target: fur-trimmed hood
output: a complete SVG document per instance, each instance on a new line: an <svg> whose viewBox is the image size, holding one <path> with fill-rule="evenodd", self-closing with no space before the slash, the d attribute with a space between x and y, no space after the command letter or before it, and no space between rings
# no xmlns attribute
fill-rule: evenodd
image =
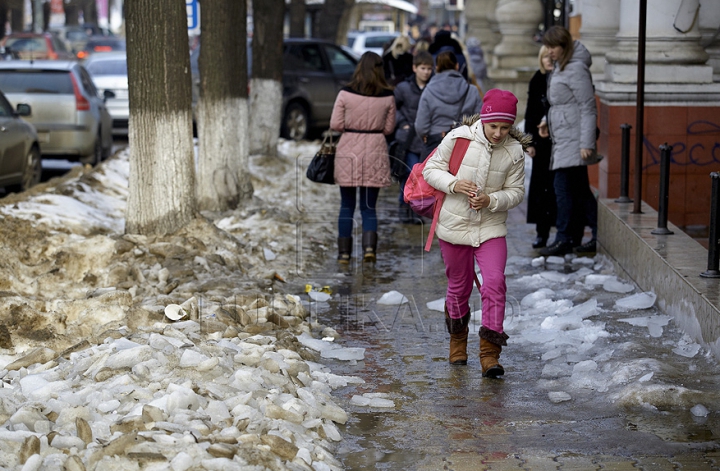
<svg viewBox="0 0 720 471"><path fill-rule="evenodd" d="M515 139L522 145L523 151L526 151L528 147L532 146L532 135L524 133L518 128L513 125L510 129L509 136ZM468 116L463 116L462 125L468 126L470 127L476 123L480 120L480 114L476 114Z"/></svg>

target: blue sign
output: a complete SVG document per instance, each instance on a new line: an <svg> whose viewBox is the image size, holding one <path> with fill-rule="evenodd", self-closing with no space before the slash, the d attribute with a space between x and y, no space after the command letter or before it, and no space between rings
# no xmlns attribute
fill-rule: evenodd
<svg viewBox="0 0 720 471"><path fill-rule="evenodd" d="M194 29L198 27L199 18L198 11L198 0L186 0L186 7L187 15L188 29Z"/></svg>

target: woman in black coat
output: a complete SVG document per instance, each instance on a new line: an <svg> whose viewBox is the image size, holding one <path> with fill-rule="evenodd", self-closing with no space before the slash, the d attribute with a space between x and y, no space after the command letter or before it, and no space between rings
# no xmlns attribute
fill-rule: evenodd
<svg viewBox="0 0 720 471"><path fill-rule="evenodd" d="M546 97L547 89L547 74L553 70L553 62L546 47L542 46L539 53L540 68L534 75L529 84L527 107L525 114L525 132L533 136L532 146L527 149L527 153L533 158L529 192L527 198L527 223L535 223L537 236L532 245L533 248L541 248L546 246L551 226L555 226L556 212L556 200L553 183L553 174L550 169L551 141L549 137L540 137L538 127L541 121L546 115L548 108Z"/></svg>

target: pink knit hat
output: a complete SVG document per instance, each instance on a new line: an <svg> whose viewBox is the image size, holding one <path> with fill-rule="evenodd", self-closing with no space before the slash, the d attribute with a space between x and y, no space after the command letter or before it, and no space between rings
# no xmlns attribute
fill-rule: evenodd
<svg viewBox="0 0 720 471"><path fill-rule="evenodd" d="M491 89L485 93L480 115L482 123L499 122L514 124L517 112L517 104L518 100L512 92L499 89Z"/></svg>

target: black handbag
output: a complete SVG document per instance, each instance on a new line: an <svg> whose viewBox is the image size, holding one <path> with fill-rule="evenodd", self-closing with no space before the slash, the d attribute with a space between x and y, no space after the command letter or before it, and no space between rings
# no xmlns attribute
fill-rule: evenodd
<svg viewBox="0 0 720 471"><path fill-rule="evenodd" d="M311 161L306 172L306 177L313 182L328 184L334 184L334 164L336 148L336 144L333 140L332 132L328 130L325 134L320 148Z"/></svg>

